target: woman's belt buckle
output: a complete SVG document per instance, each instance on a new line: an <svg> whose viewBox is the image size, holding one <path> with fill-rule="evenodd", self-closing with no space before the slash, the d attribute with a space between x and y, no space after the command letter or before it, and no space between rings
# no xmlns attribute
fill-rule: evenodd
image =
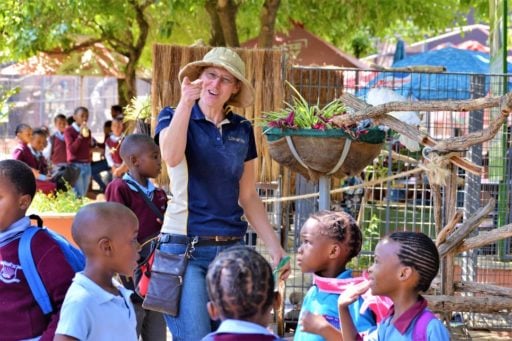
<svg viewBox="0 0 512 341"><path fill-rule="evenodd" d="M225 242L239 240L240 238L241 237L229 236L215 236L211 239L215 240L215 242Z"/></svg>

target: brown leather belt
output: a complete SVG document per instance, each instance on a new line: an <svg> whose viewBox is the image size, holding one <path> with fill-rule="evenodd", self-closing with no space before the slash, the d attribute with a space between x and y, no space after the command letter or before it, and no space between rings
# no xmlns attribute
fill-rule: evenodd
<svg viewBox="0 0 512 341"><path fill-rule="evenodd" d="M198 241L193 245L198 246L223 245L227 245L236 243L242 239L242 237L236 236L198 236ZM182 244L186 245L192 241L195 237L188 237L188 236L163 233L160 238L160 243L165 243Z"/></svg>

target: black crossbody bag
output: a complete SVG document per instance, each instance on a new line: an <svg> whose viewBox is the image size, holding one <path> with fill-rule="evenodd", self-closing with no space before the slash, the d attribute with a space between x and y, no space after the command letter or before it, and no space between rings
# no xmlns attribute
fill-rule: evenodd
<svg viewBox="0 0 512 341"><path fill-rule="evenodd" d="M143 275L149 277L149 283L141 306L145 309L161 312L176 317L179 313L179 308L184 275L189 258L194 249L197 237L188 243L184 254L178 255L163 252L158 249L158 243L151 244L151 250L146 260L153 259L153 264L147 267ZM135 187L148 205L162 222L164 218L152 201L143 193L138 184L130 180L124 180L129 184ZM154 253L153 257L150 256Z"/></svg>

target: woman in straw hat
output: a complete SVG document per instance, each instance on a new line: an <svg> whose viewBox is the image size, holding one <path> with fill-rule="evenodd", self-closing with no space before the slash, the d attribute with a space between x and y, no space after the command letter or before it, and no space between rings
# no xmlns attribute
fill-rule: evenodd
<svg viewBox="0 0 512 341"><path fill-rule="evenodd" d="M217 253L230 246L242 243L248 224L241 216L245 217L265 243L276 265L285 254L268 220L266 212L255 188L256 147L251 123L243 117L232 112L230 107L247 107L253 103L254 90L245 76L245 65L237 53L227 48L217 47L209 51L202 60L189 63L182 68L179 74L181 85L181 97L176 108L165 107L159 114L155 137L159 142L163 159L167 164L173 196L168 206L163 224L160 250L179 255L185 251L186 243L194 238L199 237L185 274L179 313L177 317L166 316L167 324L173 335L173 340L198 340L213 330L206 308L207 296L205 277L208 266ZM288 264L281 275L287 277L290 269Z"/></svg>

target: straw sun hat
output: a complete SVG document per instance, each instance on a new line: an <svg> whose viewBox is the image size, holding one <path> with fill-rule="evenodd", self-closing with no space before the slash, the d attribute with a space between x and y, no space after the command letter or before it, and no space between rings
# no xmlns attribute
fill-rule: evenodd
<svg viewBox="0 0 512 341"><path fill-rule="evenodd" d="M183 81L184 77L188 77L192 81L196 80L201 74L204 68L209 67L218 67L226 70L241 82L240 91L231 97L227 102L227 104L237 107L246 107L252 105L254 98L254 90L251 84L245 77L245 64L237 53L225 47L216 47L211 50L205 55L201 61L190 62L181 69L178 76L180 83Z"/></svg>

